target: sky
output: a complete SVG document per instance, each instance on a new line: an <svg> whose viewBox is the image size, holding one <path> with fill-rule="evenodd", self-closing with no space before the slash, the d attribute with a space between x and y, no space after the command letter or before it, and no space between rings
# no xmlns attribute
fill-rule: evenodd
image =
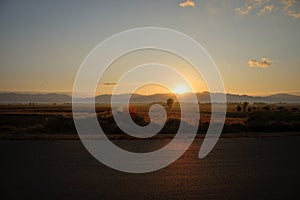
<svg viewBox="0 0 300 200"><path fill-rule="evenodd" d="M0 92L72 92L75 76L84 59L93 48L102 41L111 36L125 30L142 27L160 27L172 29L179 31L193 38L205 48L218 67L222 76L226 92L231 93L255 95L267 95L275 93L285 93L300 94L300 0L294 0L193 0L150 0L83 1L71 0L50 1L38 0L19 1L11 0L7 1L3 0L0 3ZM197 81L193 74L182 60L164 53L145 51L135 53L119 60L112 64L112 70L105 75L99 84L98 93L109 93L118 83L117 72L124 70L126 64L147 62L149 57L161 60L186 72L187 79L191 79L196 91L205 91L205 85L201 79ZM129 80L125 85L118 85L121 89L119 93L126 92L126 85L135 84ZM140 93L150 93L163 92L164 90L151 90L147 88ZM153 72L149 72L148 76L165 76L164 73ZM178 80L174 78L172 87L178 87ZM142 77L137 75L137 82Z"/></svg>

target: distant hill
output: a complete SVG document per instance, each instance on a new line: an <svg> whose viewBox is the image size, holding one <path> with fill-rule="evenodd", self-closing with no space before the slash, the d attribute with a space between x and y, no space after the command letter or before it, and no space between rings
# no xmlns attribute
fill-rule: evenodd
<svg viewBox="0 0 300 200"><path fill-rule="evenodd" d="M69 95L63 94L50 93L44 94L36 94L16 93L0 93L0 103L64 103L71 102L71 98L72 99Z"/></svg>
<svg viewBox="0 0 300 200"><path fill-rule="evenodd" d="M15 93L0 93L0 103L4 104L11 103L72 103L72 97L66 94L49 93L47 94L37 94ZM277 94L266 96L254 96L244 95L230 94L226 94L227 102L248 102L252 103L254 102L277 103L281 102L284 103L300 103L300 96L288 94ZM144 95L136 94L132 95L128 94L122 94L114 96L118 103L124 103L126 98L131 97L131 102L136 103L144 103L161 102L165 102L169 98L175 98L175 94L162 94ZM210 102L210 93L206 92L196 93L198 100L202 103L206 103ZM100 95L96 97L96 103L109 103L111 99L111 95L106 94L104 95ZM191 99L192 93L188 93L181 96L185 102L191 102L192 98ZM84 103L89 103L91 99L83 98L79 100ZM220 93L211 93L212 96L216 96L221 95Z"/></svg>
<svg viewBox="0 0 300 200"><path fill-rule="evenodd" d="M276 103L300 103L300 96L293 95L287 94L276 94L264 97L260 96L239 95L235 94L226 94L227 102L249 102L251 103L255 102ZM160 102L164 102L169 98L176 98L174 94L162 94L144 95L134 94L131 98L131 102L136 103L145 103ZM206 92L201 92L203 93L197 93L197 97L200 102L203 103L209 103L210 101L210 93ZM110 95L100 95L96 97L96 102L99 103L109 103L110 101ZM125 99L128 98L129 94L125 94L123 95L117 95L116 98L117 102L120 103L125 102ZM192 100L191 96L193 95L192 93L188 93L183 95L182 96L183 101L187 102L191 102ZM212 93L211 95L216 97L222 94L218 93Z"/></svg>

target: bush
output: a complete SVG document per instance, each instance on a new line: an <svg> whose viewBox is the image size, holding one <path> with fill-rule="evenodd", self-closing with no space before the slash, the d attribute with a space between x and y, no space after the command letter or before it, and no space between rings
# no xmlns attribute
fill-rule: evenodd
<svg viewBox="0 0 300 200"><path fill-rule="evenodd" d="M247 129L253 131L264 131L268 132L275 131L299 131L300 129L300 116L294 115L290 112L286 111L280 112L275 112L264 111L260 112L255 112L250 114L249 117L246 122Z"/></svg>
<svg viewBox="0 0 300 200"><path fill-rule="evenodd" d="M45 132L76 132L75 125L72 117L68 117L61 115L52 115L54 116L47 117L42 127Z"/></svg>

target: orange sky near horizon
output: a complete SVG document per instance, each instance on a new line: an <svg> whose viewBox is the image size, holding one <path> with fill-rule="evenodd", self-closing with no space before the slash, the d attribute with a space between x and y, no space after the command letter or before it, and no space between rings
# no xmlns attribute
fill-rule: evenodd
<svg viewBox="0 0 300 200"><path fill-rule="evenodd" d="M0 92L72 93L74 81L78 70L88 53L98 44L113 35L126 30L141 27L160 27L172 29L183 33L191 37L204 47L216 64L223 78L226 93L256 95L263 96L278 93L287 93L300 95L300 1L287 1L283 0L273 1L238 1L230 0L226 1L210 0L197 1L194 6L180 6L180 2L172 0L160 1L156 0L122 1L77 2L69 3L58 1L41 1L30 0L26 1L1 1L0 23L1 29L0 44ZM127 93L129 87L142 83L144 78L158 77L165 78L168 82L171 90L179 92L189 91L184 82L177 78L170 77L166 71L161 71L137 74L121 84L118 80L124 72L137 65L152 62L162 63L176 69L191 85L193 90L197 92L208 91L202 78L194 72L191 66L179 57L163 52L144 50L139 52L133 52L116 60L99 83L97 94L110 93L116 85L120 89L115 93ZM141 88L135 92L145 94L162 93L169 91L159 87L153 87L149 86Z"/></svg>

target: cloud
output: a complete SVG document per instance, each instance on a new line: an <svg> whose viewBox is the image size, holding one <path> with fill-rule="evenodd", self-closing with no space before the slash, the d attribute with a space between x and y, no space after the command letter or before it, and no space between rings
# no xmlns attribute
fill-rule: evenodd
<svg viewBox="0 0 300 200"><path fill-rule="evenodd" d="M112 82L105 82L100 84L108 86L116 85L118 83Z"/></svg>
<svg viewBox="0 0 300 200"><path fill-rule="evenodd" d="M263 58L265 57L261 58L260 60L253 59L249 59L248 64L250 67L257 68L266 68L270 66L271 66L272 63L269 58Z"/></svg>
<svg viewBox="0 0 300 200"><path fill-rule="evenodd" d="M179 4L180 7L187 7L187 6L191 7L195 7L195 3L191 0L186 0L186 1Z"/></svg>
<svg viewBox="0 0 300 200"><path fill-rule="evenodd" d="M281 0L282 4L284 4L284 10L286 10L291 7L296 3L296 0Z"/></svg>
<svg viewBox="0 0 300 200"><path fill-rule="evenodd" d="M273 4L269 4L267 5L263 8L260 10L258 14L263 14L267 12L270 13L274 11L275 10L275 6Z"/></svg>
<svg viewBox="0 0 300 200"><path fill-rule="evenodd" d="M249 14L250 11L259 6L265 1L269 1L267 0L247 0L244 5L244 6L239 8L235 8L236 13L241 15L245 15Z"/></svg>
<svg viewBox="0 0 300 200"><path fill-rule="evenodd" d="M295 9L299 9L299 0L280 0L276 1L266 0L245 0L243 6L241 7L235 8L235 12L240 15L248 15L250 12L255 10L258 15L269 13L280 10L285 14L296 19L300 19L300 10L296 11Z"/></svg>
<svg viewBox="0 0 300 200"><path fill-rule="evenodd" d="M296 19L300 19L300 11L296 12L297 11L292 10L295 6L296 8L296 3L299 3L299 1L293 0L282 0L282 4L284 5L284 10L286 14L287 15L292 17Z"/></svg>
<svg viewBox="0 0 300 200"><path fill-rule="evenodd" d="M287 15L292 17L296 19L300 19L300 12L296 13L292 11L289 10L287 13Z"/></svg>
<svg viewBox="0 0 300 200"><path fill-rule="evenodd" d="M248 9L236 8L235 9L236 13L240 15L247 15L251 9L246 8Z"/></svg>

